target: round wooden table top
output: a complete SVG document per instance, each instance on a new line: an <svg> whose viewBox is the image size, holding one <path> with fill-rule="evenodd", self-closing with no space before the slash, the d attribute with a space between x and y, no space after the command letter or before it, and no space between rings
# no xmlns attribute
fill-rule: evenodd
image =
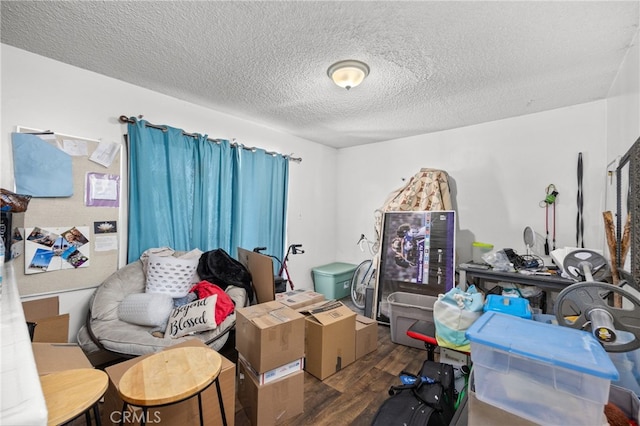
<svg viewBox="0 0 640 426"><path fill-rule="evenodd" d="M221 356L214 349L199 347L180 347L159 352L146 358L135 364L123 374L118 385L118 389L123 401L136 406L156 406L175 403L195 395L211 384L218 376L221 370L222 362Z"/></svg>
<svg viewBox="0 0 640 426"><path fill-rule="evenodd" d="M88 368L61 371L42 376L40 380L48 412L48 425L58 425L66 422L85 412L101 398L107 389L108 385L108 376L104 371Z"/></svg>

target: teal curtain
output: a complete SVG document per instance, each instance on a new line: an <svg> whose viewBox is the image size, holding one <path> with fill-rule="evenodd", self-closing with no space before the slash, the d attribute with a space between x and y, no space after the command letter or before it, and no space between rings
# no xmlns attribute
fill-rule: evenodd
<svg viewBox="0 0 640 426"><path fill-rule="evenodd" d="M242 247L250 250L258 246L268 247L265 252L281 259L284 254L288 180L288 160L280 154L272 155L260 149L248 150L224 140L213 142L204 135L186 136L182 130L166 126L149 126L146 120L133 120L128 126L129 148L129 213L128 262L136 261L146 249L166 246L183 252L196 248L205 251L221 248L237 258L237 248Z"/></svg>

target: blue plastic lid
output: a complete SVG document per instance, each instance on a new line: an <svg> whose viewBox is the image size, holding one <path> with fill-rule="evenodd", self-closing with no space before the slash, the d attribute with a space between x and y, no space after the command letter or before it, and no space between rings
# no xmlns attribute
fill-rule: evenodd
<svg viewBox="0 0 640 426"><path fill-rule="evenodd" d="M617 369L604 349L591 333L567 327L529 320L493 311L485 313L469 327L465 334L471 342L485 345L506 352L533 359L541 362L611 380L618 380L619 376Z"/></svg>
<svg viewBox="0 0 640 426"><path fill-rule="evenodd" d="M490 311L494 311L517 316L522 318L531 319L532 317L532 313L527 299L519 297L509 297L491 294L486 297L485 304L483 308L484 312Z"/></svg>

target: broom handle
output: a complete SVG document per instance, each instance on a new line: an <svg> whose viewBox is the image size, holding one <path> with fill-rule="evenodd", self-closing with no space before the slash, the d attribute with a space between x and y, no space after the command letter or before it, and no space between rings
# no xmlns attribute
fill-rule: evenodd
<svg viewBox="0 0 640 426"><path fill-rule="evenodd" d="M613 283L617 286L619 278L618 276L617 261L617 256L616 247L617 245L615 235L615 227L613 219L612 211L604 211L603 214L607 244L609 249L611 261L611 268L613 279Z"/></svg>
<svg viewBox="0 0 640 426"><path fill-rule="evenodd" d="M617 258L616 247L617 245L615 235L615 227L611 211L605 211L603 215L605 226L606 237L611 259L611 268L613 283L616 287L619 283L619 278L617 264ZM615 293L613 303L614 307L618 308L622 308L622 298L619 293Z"/></svg>
<svg viewBox="0 0 640 426"><path fill-rule="evenodd" d="M624 228L621 244L621 263L624 267L624 259L626 259L630 246L630 237L631 215L630 212L627 216Z"/></svg>

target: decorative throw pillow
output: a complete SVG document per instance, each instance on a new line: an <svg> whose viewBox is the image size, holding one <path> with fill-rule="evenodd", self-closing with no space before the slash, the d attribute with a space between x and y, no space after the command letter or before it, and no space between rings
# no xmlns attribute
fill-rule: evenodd
<svg viewBox="0 0 640 426"><path fill-rule="evenodd" d="M127 295L118 306L118 318L122 321L144 326L161 326L165 325L174 305L172 297L166 294L142 293L135 293Z"/></svg>
<svg viewBox="0 0 640 426"><path fill-rule="evenodd" d="M151 293L162 293L170 295L173 298L179 298L184 296L188 293L191 286L191 282L198 266L199 258L176 258L172 256L161 256L151 253L148 258L147 265L146 292Z"/></svg>
<svg viewBox="0 0 640 426"><path fill-rule="evenodd" d="M188 304L173 309L170 315L165 333L165 337L176 338L202 331L211 330L217 327L215 319L215 309L218 296L214 295L206 298L197 300Z"/></svg>

